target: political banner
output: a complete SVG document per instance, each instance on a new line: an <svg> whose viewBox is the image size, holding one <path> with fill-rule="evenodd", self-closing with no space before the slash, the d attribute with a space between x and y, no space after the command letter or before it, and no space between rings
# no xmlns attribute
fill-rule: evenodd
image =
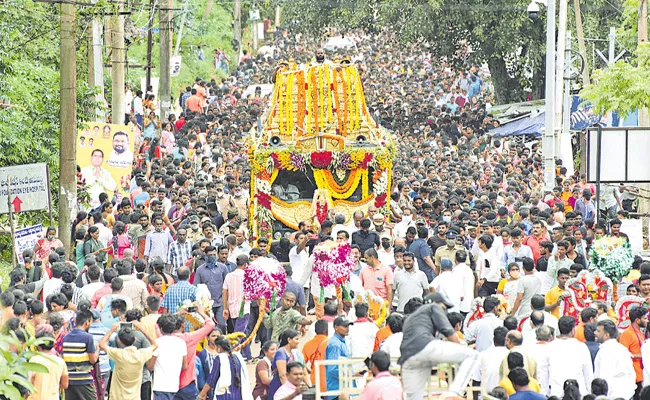
<svg viewBox="0 0 650 400"><path fill-rule="evenodd" d="M77 153L77 163L81 169L81 176L90 195L92 208L100 206L99 196L102 192L108 194L110 200L115 193L119 196L128 195L134 154L135 131L133 126L130 126L92 122L78 132L76 145Z"/></svg>
<svg viewBox="0 0 650 400"><path fill-rule="evenodd" d="M0 214L4 214L9 212L9 202L12 206L12 212L21 212L49 209L49 184L47 166L44 162L35 164L20 165L0 168Z"/></svg>
<svg viewBox="0 0 650 400"><path fill-rule="evenodd" d="M579 96L575 95L572 98L570 121L570 130L575 131L580 131L601 121L601 116L595 113L593 109L594 108L592 104L582 100Z"/></svg>
<svg viewBox="0 0 650 400"><path fill-rule="evenodd" d="M41 224L23 228L15 231L15 235L14 239L15 243L15 250L20 264L24 264L24 260L22 255L24 250L30 249L34 249L37 241L41 238L43 230L43 226Z"/></svg>

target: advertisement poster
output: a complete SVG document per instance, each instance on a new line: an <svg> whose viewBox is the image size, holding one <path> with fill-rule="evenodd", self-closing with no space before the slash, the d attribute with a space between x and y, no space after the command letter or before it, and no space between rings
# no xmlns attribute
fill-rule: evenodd
<svg viewBox="0 0 650 400"><path fill-rule="evenodd" d="M129 184L134 152L135 131L134 127L121 125L94 122L87 124L86 128L81 129L78 134L76 146L77 154L76 159L81 171L82 178L87 186L91 201L92 208L100 206L99 196L102 192L107 193L111 199L115 193L120 197L129 193Z"/></svg>
<svg viewBox="0 0 650 400"><path fill-rule="evenodd" d="M30 249L34 249L37 241L41 238L43 230L43 226L39 224L40 225L36 225L16 230L15 235L15 243L16 253L20 264L24 264L24 260L22 254L24 250Z"/></svg>

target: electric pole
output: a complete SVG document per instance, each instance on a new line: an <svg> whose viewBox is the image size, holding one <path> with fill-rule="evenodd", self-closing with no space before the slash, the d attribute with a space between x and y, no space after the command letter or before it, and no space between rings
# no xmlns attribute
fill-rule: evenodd
<svg viewBox="0 0 650 400"><path fill-rule="evenodd" d="M71 223L72 213L77 201L76 180L76 150L75 145L77 132L76 111L76 7L74 3L62 2L60 8L60 101L60 188L59 211L59 238L63 243L65 249L69 251L71 247Z"/></svg>
<svg viewBox="0 0 650 400"><path fill-rule="evenodd" d="M584 58L584 68L582 73L582 77L583 85L587 85L590 81L590 72L588 59L587 54L583 29L583 25L581 15L580 4L580 0L573 0L574 9L577 35L577 39L578 43L579 51Z"/></svg>
<svg viewBox="0 0 650 400"><path fill-rule="evenodd" d="M251 31L252 40L253 54L256 54L258 47L258 22L260 18L259 15L259 11L257 8L257 4L254 0L250 13Z"/></svg>
<svg viewBox="0 0 650 400"><path fill-rule="evenodd" d="M234 20L233 24L234 34L234 38L239 44L240 50L242 46L241 23L241 0L234 0L234 10L233 14Z"/></svg>
<svg viewBox="0 0 650 400"><path fill-rule="evenodd" d="M124 8L124 4L123 0L118 0L117 7L117 15L113 16L111 44L112 50L111 75L112 79L112 123L117 124L124 124L125 116L124 93L125 86L124 79L124 67L125 63L124 50L125 45L124 36L124 18L123 14Z"/></svg>
<svg viewBox="0 0 650 400"><path fill-rule="evenodd" d="M153 22L155 13L154 6L154 0L150 0L149 13L149 18L147 32L147 51L146 80L145 87L143 92L145 95L151 83L152 57L153 45Z"/></svg>
<svg viewBox="0 0 650 400"><path fill-rule="evenodd" d="M160 104L160 115L161 121L166 121L168 116L171 111L171 74L170 61L172 49L172 40L173 12L174 0L168 0L165 2L161 3L159 18L160 22L160 84L159 88Z"/></svg>
<svg viewBox="0 0 650 400"><path fill-rule="evenodd" d="M276 30L280 25L281 17L281 9L280 5L278 5L276 6L275 15L275 26Z"/></svg>
<svg viewBox="0 0 650 400"><path fill-rule="evenodd" d="M95 96L95 100L103 104L104 96L104 89L103 80L104 76L103 63L102 23L99 19L93 18L88 34L88 39L89 43L88 50L88 81L89 87L99 87L99 93ZM102 110L98 108L95 111L95 119L99 121L104 121L104 116ZM91 2L96 4L96 0Z"/></svg>

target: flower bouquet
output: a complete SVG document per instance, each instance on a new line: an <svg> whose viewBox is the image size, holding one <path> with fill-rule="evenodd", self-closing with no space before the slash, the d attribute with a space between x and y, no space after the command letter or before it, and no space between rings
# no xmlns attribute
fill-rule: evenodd
<svg viewBox="0 0 650 400"><path fill-rule="evenodd" d="M620 237L604 236L593 242L590 252L590 269L595 269L600 271L608 278L614 282L618 282L628 274L632 267L634 257L629 243L627 239ZM618 291L614 290L614 302L618 301Z"/></svg>
<svg viewBox="0 0 650 400"><path fill-rule="evenodd" d="M321 243L315 247L313 252L314 260L313 271L317 274L321 288L320 295L320 302L324 302L324 288L330 285L335 285L337 296L341 302L344 295L346 300L350 299L349 292L345 285L348 281L356 263L351 251L351 246L347 243L340 243L332 241L327 241Z"/></svg>
<svg viewBox="0 0 650 400"><path fill-rule="evenodd" d="M590 252L590 259L592 267L604 273L606 277L614 281L618 281L627 275L631 269L634 258L629 242L624 238L620 238L608 236L604 236L593 242Z"/></svg>
<svg viewBox="0 0 650 400"><path fill-rule="evenodd" d="M258 319L249 337L238 346L235 351L239 350L250 343L255 336L263 320L267 301L270 301L270 308L272 313L275 308L278 295L282 295L285 291L287 280L286 272L280 263L273 259L265 257L260 257L246 267L244 273L243 287L245 300L254 301L258 301L259 305L259 312Z"/></svg>

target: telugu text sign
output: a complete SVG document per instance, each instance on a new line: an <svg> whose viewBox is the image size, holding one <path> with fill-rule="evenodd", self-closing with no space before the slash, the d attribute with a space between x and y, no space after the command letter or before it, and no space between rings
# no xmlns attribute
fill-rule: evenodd
<svg viewBox="0 0 650 400"><path fill-rule="evenodd" d="M0 214L4 214L9 212L8 203L12 203L12 212L18 212L31 211L49 209L49 186L47 168L46 163L38 163L0 168ZM11 188L7 187L10 181Z"/></svg>
<svg viewBox="0 0 650 400"><path fill-rule="evenodd" d="M42 235L43 230L43 226L41 224L32 226L20 229L15 232L15 248L19 263L23 264L24 260L22 254L24 250L30 249L34 249L36 243Z"/></svg>

